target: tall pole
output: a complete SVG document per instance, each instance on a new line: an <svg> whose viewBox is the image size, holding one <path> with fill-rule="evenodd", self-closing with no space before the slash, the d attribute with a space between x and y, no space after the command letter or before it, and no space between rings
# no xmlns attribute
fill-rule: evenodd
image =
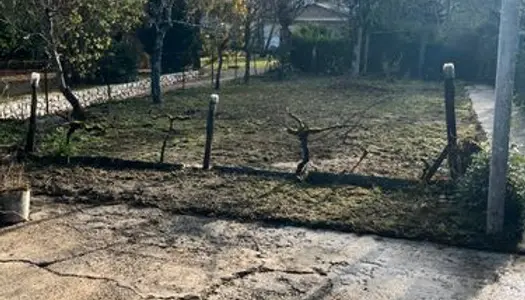
<svg viewBox="0 0 525 300"><path fill-rule="evenodd" d="M488 201L487 212L487 225L486 229L488 234L497 234L503 231L505 199L508 166L509 148L509 138L511 115L511 103L513 95L514 81L519 39L519 22L520 0L502 0L502 5L500 21L498 53L498 60L496 80L496 96L491 164L490 169Z"/></svg>

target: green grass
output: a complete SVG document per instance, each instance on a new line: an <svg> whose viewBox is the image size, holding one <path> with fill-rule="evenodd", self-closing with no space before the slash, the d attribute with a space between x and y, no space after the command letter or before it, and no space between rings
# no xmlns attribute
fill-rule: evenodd
<svg viewBox="0 0 525 300"><path fill-rule="evenodd" d="M347 122L361 124L347 135L343 130L311 137L310 148L313 161L320 172L341 173L352 169L365 149L370 153L354 172L363 176L376 176L417 181L423 172L423 160L434 160L447 142L442 87L436 84L407 81L393 83L360 80L352 81L342 78L319 78L311 77L278 82L267 79L255 79L250 86L227 84L221 89L212 158L214 165L246 166L291 173L300 157L299 141L284 130L286 124L294 125L285 112L287 107L311 126L328 126ZM414 185L405 190L371 189L332 182L328 184L301 183L277 177L222 172L218 170L206 172L190 169L166 171L123 170L111 171L88 167L68 167L35 167L31 173L35 188L47 192L71 194L88 201L120 200L128 203L157 206L173 212L226 217L245 220L260 220L398 237L430 240L450 244L495 249L480 229L480 215L473 216L445 186ZM153 108L149 99L142 98L100 105L88 110L91 120L106 127L104 135L77 134L74 140L74 149L66 149L75 155L98 155L157 163L168 123L166 119L152 119L150 113ZM205 87L166 94L163 112L175 115L187 113L192 119L175 123L176 134L169 140L166 156L166 162L200 165L203 154L206 116L210 90ZM457 100L458 133L461 139L483 140L484 136L480 131L469 101L460 93ZM47 131L41 149L48 154L64 152L59 141L64 133ZM443 167L435 178L444 179L448 174Z"/></svg>
<svg viewBox="0 0 525 300"><path fill-rule="evenodd" d="M236 63L234 55L223 55L223 68L226 69L232 68L236 68L244 69L245 63L246 60L244 56L239 55L237 59L237 63ZM272 59L269 64L268 58L264 57L259 57L257 56L255 60L255 66L259 69L265 69L270 65L276 63ZM204 69L211 69L211 57L201 57L201 63ZM213 64L214 68L218 68L218 62L216 58ZM251 67L253 68L254 64L252 58Z"/></svg>

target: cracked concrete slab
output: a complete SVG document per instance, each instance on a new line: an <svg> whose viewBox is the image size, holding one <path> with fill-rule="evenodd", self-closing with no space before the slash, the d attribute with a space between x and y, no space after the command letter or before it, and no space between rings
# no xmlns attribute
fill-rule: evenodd
<svg viewBox="0 0 525 300"><path fill-rule="evenodd" d="M54 203L51 199L37 198L31 222L12 228L0 228L0 299L196 299L378 299L470 299L477 300L500 299L519 299L525 297L525 259L517 256L445 247L437 245L348 234L288 227L272 227L221 220L168 214L156 209L130 208L124 205L89 207Z"/></svg>

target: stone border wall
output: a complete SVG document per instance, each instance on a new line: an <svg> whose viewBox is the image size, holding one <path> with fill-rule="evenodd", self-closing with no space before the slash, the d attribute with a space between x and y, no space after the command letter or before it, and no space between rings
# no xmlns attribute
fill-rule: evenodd
<svg viewBox="0 0 525 300"><path fill-rule="evenodd" d="M134 97L142 96L150 94L150 79L146 79L135 82L111 85L111 101L118 101ZM15 100L0 104L0 119L26 119L30 116L31 95L19 97ZM79 98L81 104L85 107L95 104L107 102L110 100L107 86L101 86L78 91L73 93ZM195 80L199 78L199 71L192 71L184 73L165 74L161 78L161 87L167 87L182 83L184 76L186 82ZM61 93L49 93L49 113L52 114L70 110L70 105ZM38 116L46 115L46 108L45 97L40 90L38 94L37 113Z"/></svg>

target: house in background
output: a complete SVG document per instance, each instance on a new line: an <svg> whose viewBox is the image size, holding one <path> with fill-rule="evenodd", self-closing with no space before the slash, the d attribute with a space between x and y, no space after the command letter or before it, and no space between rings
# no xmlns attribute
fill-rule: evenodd
<svg viewBox="0 0 525 300"><path fill-rule="evenodd" d="M346 25L350 16L348 10L332 2L326 1L318 1L306 5L296 18L293 24L290 28L292 32L306 25L315 25L324 26L335 32L340 32ZM263 29L264 33L263 33L265 44L269 50L278 48L280 43L280 28L279 24L271 23L265 23Z"/></svg>

